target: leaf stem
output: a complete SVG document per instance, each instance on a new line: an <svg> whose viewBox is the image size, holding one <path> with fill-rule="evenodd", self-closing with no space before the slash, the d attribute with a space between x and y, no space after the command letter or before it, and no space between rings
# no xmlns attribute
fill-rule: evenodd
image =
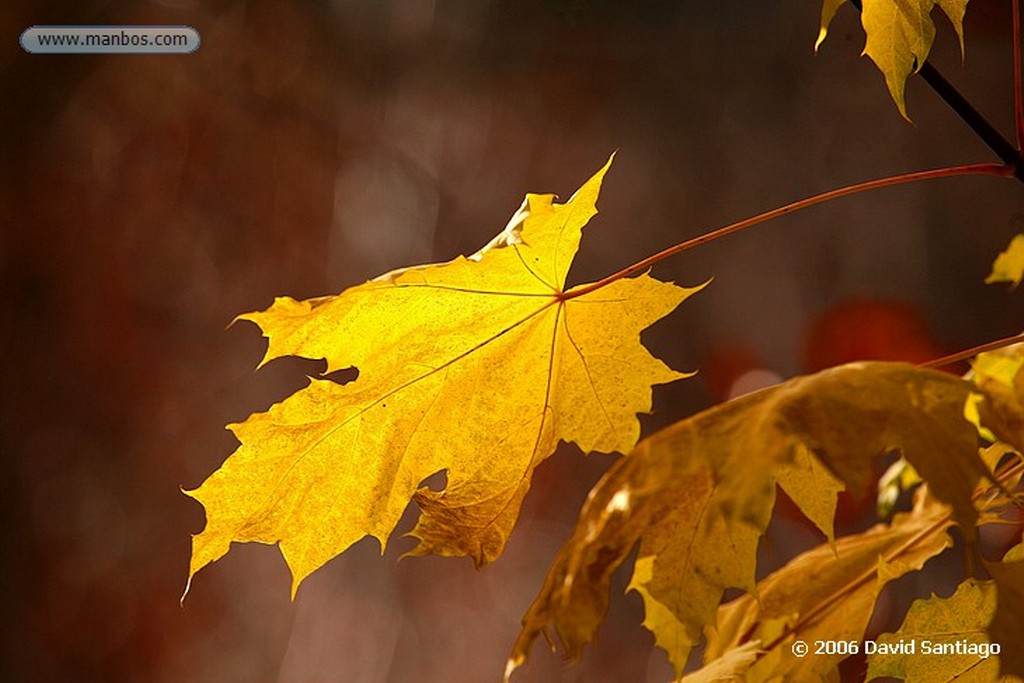
<svg viewBox="0 0 1024 683"><path fill-rule="evenodd" d="M865 191L917 181L967 175L989 175L1013 177L1014 167L1006 164L982 163L921 171L867 181L820 193L708 232L665 249L593 283L569 290L561 295L560 299L566 300L587 294L621 279L642 271L658 262L696 247L782 216L825 202Z"/></svg>
<svg viewBox="0 0 1024 683"><path fill-rule="evenodd" d="M1008 346L1017 343L1024 342L1024 333L1002 338L926 362L919 364L919 367L926 368L941 368L970 358L979 354Z"/></svg>
<svg viewBox="0 0 1024 683"><path fill-rule="evenodd" d="M1002 161L1013 169L1013 176L1024 183L1024 157L1021 153L1022 137L1023 136L1019 105L1020 99L1019 90L1016 94L1015 109L1018 113L1017 119L1017 147L1009 142L979 111L926 59L920 66L918 71L922 78ZM1014 23L1014 51L1019 48L1018 24L1015 16ZM850 0L851 4L860 12L862 8L861 0ZM1015 71L1019 62L1015 51ZM1020 79L1017 77L1016 82L1019 89ZM1013 3L1016 11L1017 1Z"/></svg>
<svg viewBox="0 0 1024 683"><path fill-rule="evenodd" d="M1024 161L1019 150L1011 143L952 86L939 71L926 60L918 71L922 77L954 111L1004 163L1012 167L1014 177L1024 182Z"/></svg>
<svg viewBox="0 0 1024 683"><path fill-rule="evenodd" d="M1016 140L1018 150L1024 150L1024 92L1022 92L1021 38L1020 13L1019 0L1012 0L1012 26L1014 82L1014 103Z"/></svg>

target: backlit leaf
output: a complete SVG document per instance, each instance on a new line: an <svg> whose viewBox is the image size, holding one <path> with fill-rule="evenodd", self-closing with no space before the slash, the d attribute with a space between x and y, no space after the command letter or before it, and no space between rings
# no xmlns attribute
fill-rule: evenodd
<svg viewBox="0 0 1024 683"><path fill-rule="evenodd" d="M777 680L809 681L837 679L836 666L859 647L880 591L888 582L917 569L951 545L949 508L931 499L923 488L916 491L915 511L896 515L891 525L882 523L863 533L843 537L837 541L834 548L824 545L802 554L757 584L757 596L745 595L721 607L715 628L709 628L705 658L714 658L751 640L760 641L760 654L743 679L749 683ZM798 640L807 643L812 650L803 657L796 656L792 648ZM832 650L817 651L816 641L827 641L833 644Z"/></svg>
<svg viewBox="0 0 1024 683"><path fill-rule="evenodd" d="M981 354L972 363L975 384L984 394L982 400L974 402L982 426L997 439L1010 445L1020 453L1024 453L1024 366L1024 344L1016 344L1011 346Z"/></svg>
<svg viewBox="0 0 1024 683"><path fill-rule="evenodd" d="M838 10L847 0L823 0L820 23L819 33L814 46L816 52L827 36L829 27Z"/></svg>
<svg viewBox="0 0 1024 683"><path fill-rule="evenodd" d="M973 359L971 364L974 371L979 377L996 381L1008 387L1013 387L1018 374L1024 364L1024 344L1016 344L980 354Z"/></svg>
<svg viewBox="0 0 1024 683"><path fill-rule="evenodd" d="M883 634L876 639L877 646L868 651L868 667L867 680L882 676L912 681L962 681L966 683L988 683L998 679L1000 657L992 652L992 644L986 630L995 612L998 593L994 582L969 579L961 584L952 596L943 599L933 594L930 598L914 601L900 627L895 633Z"/></svg>
<svg viewBox="0 0 1024 683"><path fill-rule="evenodd" d="M1000 282L1011 282L1011 289L1015 289L1024 277L1024 234L1018 234L1013 237L1006 250L1000 253L994 261L990 275L985 279L985 284Z"/></svg>
<svg viewBox="0 0 1024 683"><path fill-rule="evenodd" d="M469 555L480 565L499 556L514 525L534 469L562 440L576 443L583 451L628 452L640 434L636 415L651 410L651 386L684 377L650 355L640 343L640 332L695 292L644 275L584 291L564 288L585 225L593 215L606 165L564 204L553 203L553 195L530 195L504 231L473 257L395 271L336 295L303 301L280 297L269 310L240 316L259 325L270 342L263 362L285 355L327 360L327 372L354 366L359 378L344 385L320 378L268 410L230 427L242 444L197 490L186 492L206 507L206 528L194 538L190 575L227 553L232 542L278 543L292 573L294 591L306 576L368 534L384 545L413 495L423 512L412 534L421 541L412 554ZM442 492L421 488L421 481L444 470L448 480Z"/></svg>
<svg viewBox="0 0 1024 683"><path fill-rule="evenodd" d="M920 69L928 55L935 36L935 26L931 18L932 11L937 5L946 14L958 35L963 52L963 20L968 0L863 0L861 19L866 36L864 54L871 58L884 75L888 89L901 114L907 119L904 91L905 82L911 73ZM829 25L842 0L824 0L820 27L816 47L825 39Z"/></svg>

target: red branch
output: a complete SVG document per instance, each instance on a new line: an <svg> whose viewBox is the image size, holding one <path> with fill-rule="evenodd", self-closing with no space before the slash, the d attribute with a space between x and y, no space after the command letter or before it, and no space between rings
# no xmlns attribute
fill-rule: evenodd
<svg viewBox="0 0 1024 683"><path fill-rule="evenodd" d="M1024 342L1024 333L996 340L942 357L934 360L919 364L919 367L928 368L941 368L970 358L982 353L1005 347L1017 343Z"/></svg>
<svg viewBox="0 0 1024 683"><path fill-rule="evenodd" d="M864 182L821 193L754 216L690 239L663 250L591 284L572 289L559 297L565 301L599 289L616 281L647 269L658 262L696 247L782 216L822 203L842 197L874 189L924 180L971 175L990 175L1014 178L1014 168L1008 164L984 163L943 168L898 175Z"/></svg>
<svg viewBox="0 0 1024 683"><path fill-rule="evenodd" d="M1012 0L1013 41L1014 91L1015 125L1017 146L1018 150L1024 150L1024 92L1022 92L1021 55L1021 33L1019 0Z"/></svg>

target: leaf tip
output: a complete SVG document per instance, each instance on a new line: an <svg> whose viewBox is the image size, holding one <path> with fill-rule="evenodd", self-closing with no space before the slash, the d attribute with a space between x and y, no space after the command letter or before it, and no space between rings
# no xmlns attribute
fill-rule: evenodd
<svg viewBox="0 0 1024 683"><path fill-rule="evenodd" d="M506 663L503 679L503 683L509 683L511 677L515 670L521 666L523 662L523 656L521 655L516 655L509 658Z"/></svg>
<svg viewBox="0 0 1024 683"><path fill-rule="evenodd" d="M567 201L567 204L571 203L579 196L584 195L588 195L592 197L588 202L596 215L596 202L600 193L604 177L611 166L619 150L614 150L609 157L602 167L597 171L579 188L573 193Z"/></svg>
<svg viewBox="0 0 1024 683"><path fill-rule="evenodd" d="M228 324L225 329L229 329L234 326L237 322L242 321L251 322L258 325L258 323L252 318L258 313L256 311L239 314L232 319Z"/></svg>
<svg viewBox="0 0 1024 683"><path fill-rule="evenodd" d="M1024 232L1014 236L1004 251L997 255L993 263L991 272L985 280L983 284L991 284L1001 282L1010 282L1010 291L1015 290L1024 278Z"/></svg>
<svg viewBox="0 0 1024 683"><path fill-rule="evenodd" d="M814 45L814 50L816 54L819 47L825 39L828 33L828 29L838 10L845 0L823 0L821 12L819 34Z"/></svg>
<svg viewBox="0 0 1024 683"><path fill-rule="evenodd" d="M183 609L184 605L184 602L190 591L192 580L194 573L190 571L182 594L179 599L179 604Z"/></svg>
<svg viewBox="0 0 1024 683"><path fill-rule="evenodd" d="M819 48L824 41L827 36L828 31L826 27L822 26L819 30L819 34L814 44L814 52L818 54Z"/></svg>
<svg viewBox="0 0 1024 683"><path fill-rule="evenodd" d="M905 97L906 75L901 79L900 77L890 78L889 74L885 74L886 84L892 99L903 119L908 123L914 125L913 121L909 116L907 110Z"/></svg>

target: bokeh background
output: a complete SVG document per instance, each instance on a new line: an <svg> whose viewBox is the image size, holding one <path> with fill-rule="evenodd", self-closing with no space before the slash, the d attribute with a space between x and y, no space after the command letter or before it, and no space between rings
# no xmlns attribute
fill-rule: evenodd
<svg viewBox="0 0 1024 683"><path fill-rule="evenodd" d="M364 541L308 579L292 603L286 566L274 547L241 546L199 575L182 607L190 539L204 524L202 509L178 490L195 487L235 448L224 428L298 389L319 364L281 359L254 374L264 344L255 326L229 323L238 313L265 308L276 294L304 297L333 293L392 268L474 252L504 225L527 191L570 193L617 149L619 153L572 275L576 283L599 277L685 238L819 191L898 172L995 159L921 81L907 86L912 124L901 119L866 57L856 12L845 6L818 56L812 53L820 5L814 0L776 2L335 0L327 3L266 0L10 1L0 6L0 152L0 301L5 313L0 336L0 478L7 521L0 542L0 670L11 681L479 681L499 679L520 620L588 490L612 460L565 448L543 467L505 556L478 573L467 559L397 559L409 542L397 539L382 559L374 542ZM852 356L937 355L1017 332L1024 324L1020 294L981 284L995 255L1024 224L1024 194L1014 181L984 178L936 181L848 198L764 225L656 265L654 275L691 286L714 276L712 285L644 335L645 342L674 368L702 370L698 377L657 389L648 431L721 400L747 369L782 378ZM999 128L1013 134L1009 2L975 0L967 12L965 65L949 24L941 18L933 60ZM539 648L517 681L666 681L671 669L641 625L639 598L618 594L594 647L575 668ZM35 56L20 51L17 35L32 24L186 24L200 31L203 46L193 55Z"/></svg>

